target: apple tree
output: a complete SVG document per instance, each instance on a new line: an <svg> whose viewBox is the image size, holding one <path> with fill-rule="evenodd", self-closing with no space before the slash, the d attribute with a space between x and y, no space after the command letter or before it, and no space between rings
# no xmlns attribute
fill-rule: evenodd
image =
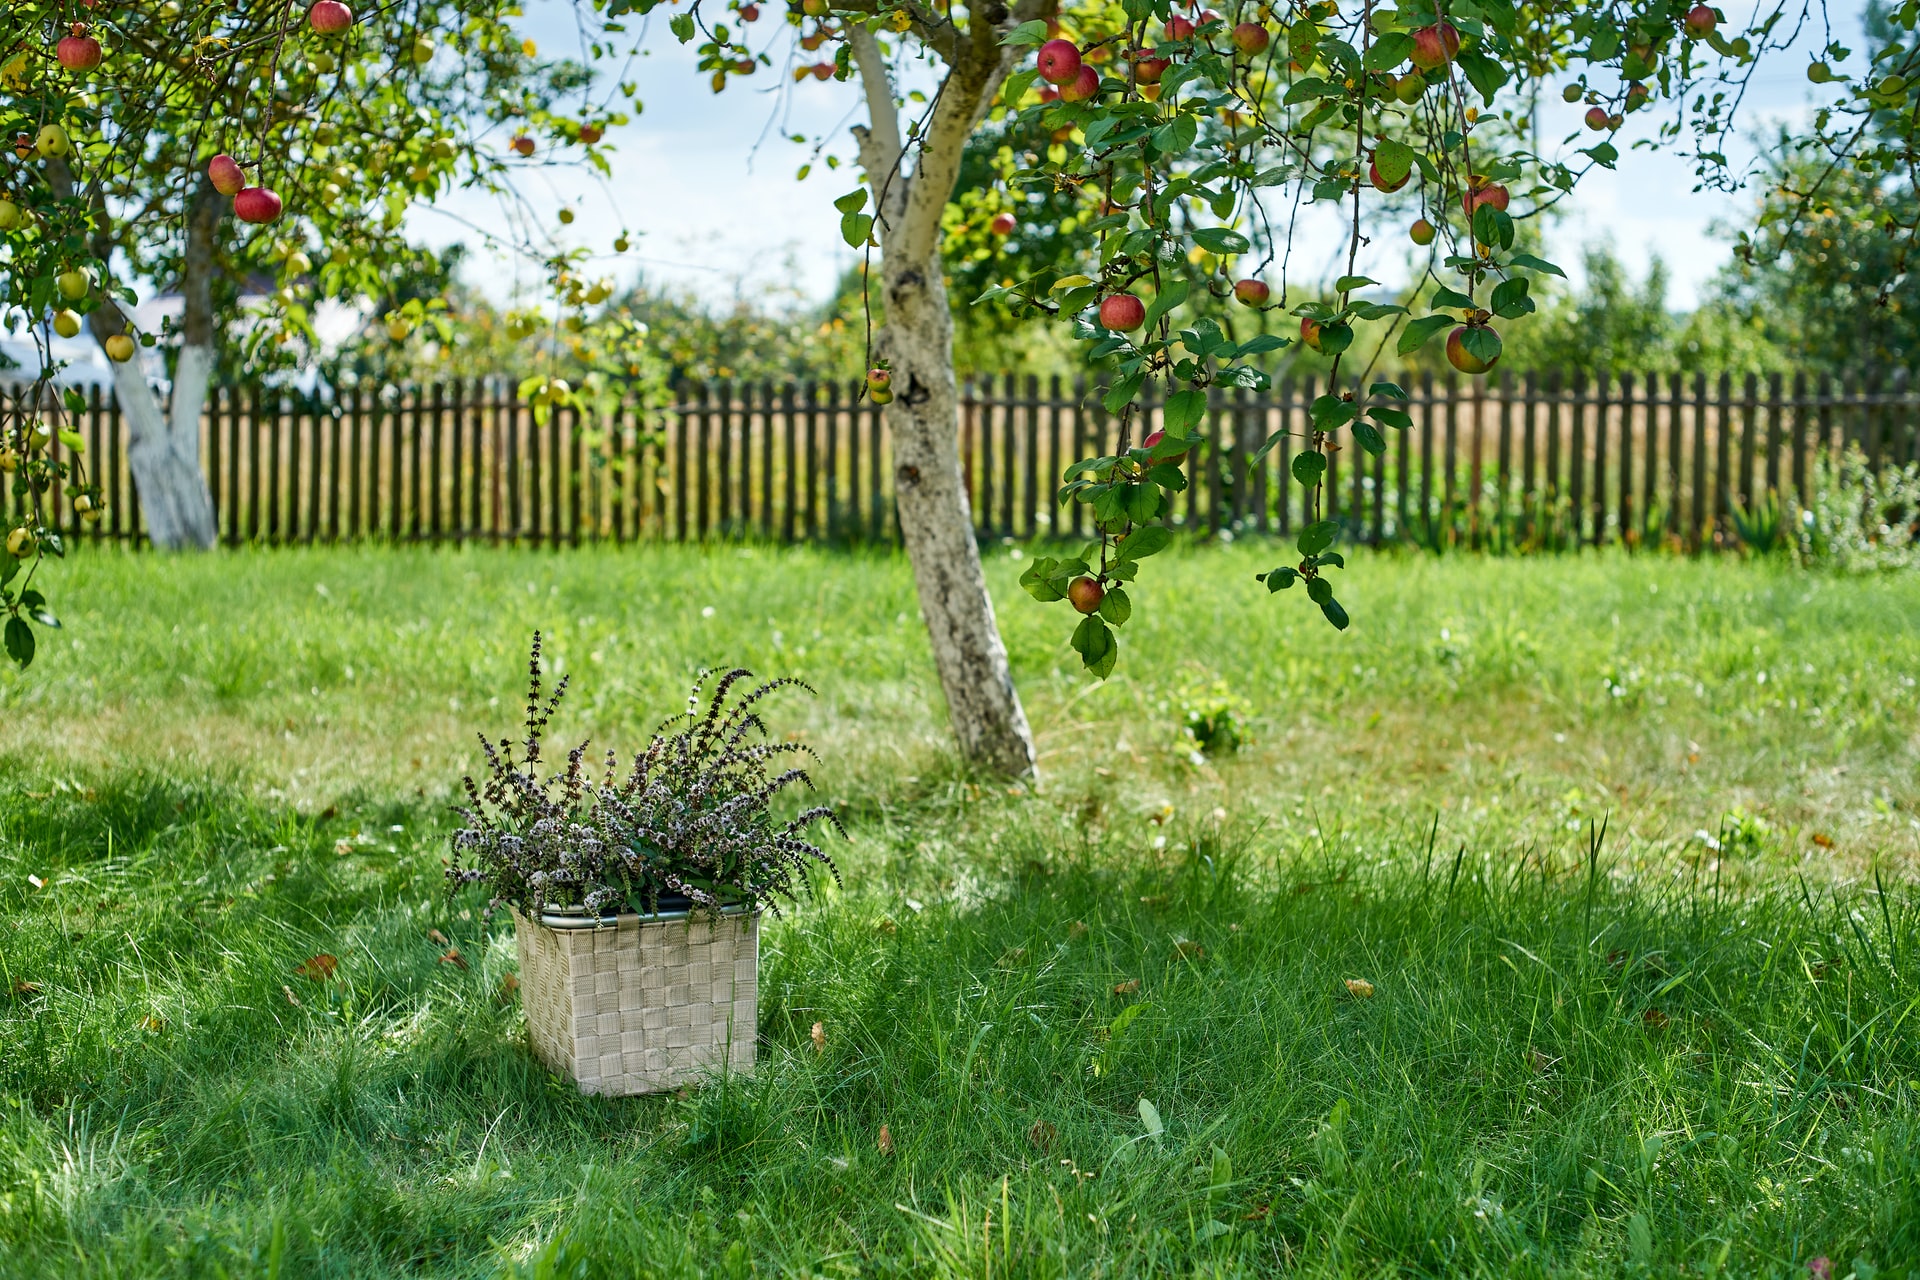
<svg viewBox="0 0 1920 1280"><path fill-rule="evenodd" d="M44 504L53 479L61 477L84 519L100 518L100 492L64 416L79 411L77 396L55 396L51 332L74 338L84 325L107 355L129 434L129 462L152 543L161 548L210 547L216 526L199 460L199 420L223 335L239 341L246 364L286 363L311 350L313 305L321 298L380 300L418 254L403 236L408 209L462 183L513 199L515 177L559 150L605 168L604 128L622 118L614 93L594 100L592 75L578 63L544 62L511 26L510 11L465 0L423 0L358 19L341 0L320 0L307 9L224 2L93 8L35 0L10 5L0 21L0 104L16 162L0 182L0 319L35 336L41 362L5 424L0 458L25 513L8 531L10 556L0 559L8 654L24 666L33 654L32 622L55 624L33 577L43 557L64 551ZM176 284L183 311L160 332L136 332L131 317L137 287L150 281ZM171 394L164 404L136 356L144 346L169 356ZM278 284L263 309L239 319L241 281L264 276ZM416 299L389 319L396 340L433 314ZM583 3L583 22L615 39L618 22ZM572 278L569 258L544 256L556 283ZM492 238L537 253L528 239L503 228Z"/></svg>

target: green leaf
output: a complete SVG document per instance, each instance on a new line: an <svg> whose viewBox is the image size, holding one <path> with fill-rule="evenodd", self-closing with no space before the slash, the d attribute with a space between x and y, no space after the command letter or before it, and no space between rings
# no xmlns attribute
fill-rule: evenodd
<svg viewBox="0 0 1920 1280"><path fill-rule="evenodd" d="M1406 308L1395 304L1385 304L1366 301L1357 301L1349 305L1352 314L1363 320L1371 321L1385 318L1388 316L1405 313Z"/></svg>
<svg viewBox="0 0 1920 1280"><path fill-rule="evenodd" d="M1019 24L1008 33L999 43L1004 46L1035 46L1047 40L1047 23L1041 20L1034 20Z"/></svg>
<svg viewBox="0 0 1920 1280"><path fill-rule="evenodd" d="M1201 420L1208 408L1208 394L1204 388L1192 388L1179 392L1168 398L1163 409L1162 427L1168 436L1187 434L1190 427Z"/></svg>
<svg viewBox="0 0 1920 1280"><path fill-rule="evenodd" d="M689 13L681 13L673 16L669 22L670 30L679 42L683 44L690 42L696 33L694 17Z"/></svg>
<svg viewBox="0 0 1920 1280"><path fill-rule="evenodd" d="M1276 334L1260 334L1239 345L1232 358L1241 359L1285 348L1291 344L1291 340Z"/></svg>
<svg viewBox="0 0 1920 1280"><path fill-rule="evenodd" d="M1319 335L1320 349L1321 353L1328 356L1338 355L1350 346L1354 337L1354 333L1350 325L1335 322L1322 325Z"/></svg>
<svg viewBox="0 0 1920 1280"><path fill-rule="evenodd" d="M1297 548L1304 557L1316 555L1332 546L1339 532L1339 524L1333 520L1321 520L1308 525L1299 533L1297 540Z"/></svg>
<svg viewBox="0 0 1920 1280"><path fill-rule="evenodd" d="M860 187L840 197L834 201L834 207L844 215L858 213L865 206L869 193L865 187Z"/></svg>
<svg viewBox="0 0 1920 1280"><path fill-rule="evenodd" d="M1127 508L1128 518L1138 525L1150 520L1159 512L1162 503L1161 490L1153 484L1128 485Z"/></svg>
<svg viewBox="0 0 1920 1280"><path fill-rule="evenodd" d="M1584 150L1583 154L1587 155L1604 167L1611 169L1615 167L1615 163L1619 158L1619 152L1611 143L1604 141L1593 147Z"/></svg>
<svg viewBox="0 0 1920 1280"><path fill-rule="evenodd" d="M1136 561L1158 553L1172 542L1172 532L1163 526L1146 525L1136 528L1118 543L1116 550L1117 559Z"/></svg>
<svg viewBox="0 0 1920 1280"><path fill-rule="evenodd" d="M1490 308L1495 315L1510 319L1532 313L1536 308L1534 301L1529 295L1529 284L1525 277L1515 277L1498 283L1492 291Z"/></svg>
<svg viewBox="0 0 1920 1280"><path fill-rule="evenodd" d="M1457 291L1445 286L1438 287L1430 301L1430 307L1436 310L1444 308L1459 308L1469 310L1477 309L1477 305L1471 296Z"/></svg>
<svg viewBox="0 0 1920 1280"><path fill-rule="evenodd" d="M1111 673L1117 658L1117 642L1107 623L1096 614L1085 616L1074 632L1070 642L1071 647L1082 656L1083 665L1097 677L1103 679Z"/></svg>
<svg viewBox="0 0 1920 1280"><path fill-rule="evenodd" d="M1310 450L1294 455L1291 464L1291 471L1297 482L1310 489L1318 484L1327 469L1327 461L1323 454Z"/></svg>
<svg viewBox="0 0 1920 1280"><path fill-rule="evenodd" d="M1330 596L1326 600L1318 602L1325 617L1336 629L1344 631L1349 626L1350 620L1349 616L1342 606ZM1325 581L1325 579L1320 579L1316 581Z"/></svg>
<svg viewBox="0 0 1920 1280"><path fill-rule="evenodd" d="M1410 322L1400 336L1396 347L1397 353L1404 356L1415 353L1436 335L1458 323L1457 318L1446 315L1433 315Z"/></svg>
<svg viewBox="0 0 1920 1280"><path fill-rule="evenodd" d="M1408 393L1396 383L1383 380L1373 382L1367 391L1370 396L1391 398L1405 401L1409 399Z"/></svg>
<svg viewBox="0 0 1920 1280"><path fill-rule="evenodd" d="M1115 626L1125 625L1131 615L1131 600L1118 585L1107 588L1098 610L1099 616Z"/></svg>
<svg viewBox="0 0 1920 1280"><path fill-rule="evenodd" d="M1187 487L1187 481L1184 473L1178 465L1170 462L1160 462L1150 467L1147 474L1148 481L1170 491L1177 492L1184 491ZM1167 442L1163 440L1162 445L1156 445L1156 450Z"/></svg>
<svg viewBox="0 0 1920 1280"><path fill-rule="evenodd" d="M1360 421L1353 424L1353 432L1356 439L1367 453L1378 456L1386 451L1386 441L1379 429L1370 422Z"/></svg>
<svg viewBox="0 0 1920 1280"><path fill-rule="evenodd" d="M1137 372L1122 377L1116 381L1103 398L1103 405L1107 412L1117 414L1137 396L1144 381L1145 372Z"/></svg>
<svg viewBox="0 0 1920 1280"><path fill-rule="evenodd" d="M1200 228L1192 232L1193 239L1204 248L1214 253L1223 255L1247 253L1251 246L1246 236L1238 232L1223 228Z"/></svg>
<svg viewBox="0 0 1920 1280"><path fill-rule="evenodd" d="M1148 306L1144 328L1149 332L1153 331L1159 319L1186 300L1189 287L1186 281L1180 280L1165 287Z"/></svg>
<svg viewBox="0 0 1920 1280"><path fill-rule="evenodd" d="M1191 114L1182 112L1152 134L1153 147L1163 153L1170 155L1184 153L1192 148L1197 138L1198 120Z"/></svg>
<svg viewBox="0 0 1920 1280"><path fill-rule="evenodd" d="M1041 557L1032 562L1019 579L1021 585L1039 602L1050 603L1065 598L1064 593L1053 585L1059 562L1051 557Z"/></svg>
<svg viewBox="0 0 1920 1280"><path fill-rule="evenodd" d="M1353 420L1357 411L1354 402L1333 394L1322 394L1310 404L1310 417L1316 429L1323 432L1333 431Z"/></svg>
<svg viewBox="0 0 1920 1280"><path fill-rule="evenodd" d="M1476 50L1466 50L1457 55L1457 63L1468 81L1481 95L1485 105L1491 106L1500 88L1506 84L1510 78L1507 69L1497 61Z"/></svg>
<svg viewBox="0 0 1920 1280"><path fill-rule="evenodd" d="M1138 1113L1148 1136L1158 1142L1164 1132L1164 1125L1159 1112L1152 1102L1141 1096L1138 1103Z"/></svg>
<svg viewBox="0 0 1920 1280"><path fill-rule="evenodd" d="M1299 579L1299 572L1291 567L1281 567L1261 575L1257 575L1257 579L1265 582L1271 594L1289 588Z"/></svg>
<svg viewBox="0 0 1920 1280"><path fill-rule="evenodd" d="M1374 406L1369 409L1369 416L1376 421L1399 430L1409 429L1413 424L1410 414L1403 410L1384 406Z"/></svg>
<svg viewBox="0 0 1920 1280"><path fill-rule="evenodd" d="M1414 38L1410 33L1395 30L1381 35L1368 49L1364 57L1364 66L1370 70L1389 70L1406 61L1414 48Z"/></svg>
<svg viewBox="0 0 1920 1280"><path fill-rule="evenodd" d="M1386 185L1397 186L1411 175L1415 154L1413 148L1395 139L1387 138L1380 140L1375 149L1373 163Z"/></svg>
<svg viewBox="0 0 1920 1280"><path fill-rule="evenodd" d="M855 213L844 215L841 220L841 232L843 239L849 246L858 248L866 243L874 221L871 215Z"/></svg>
<svg viewBox="0 0 1920 1280"><path fill-rule="evenodd" d="M1253 187L1268 187L1282 185L1292 180L1296 172L1291 165L1279 165L1258 172L1251 181Z"/></svg>
<svg viewBox="0 0 1920 1280"><path fill-rule="evenodd" d="M1333 291L1337 293L1345 293L1377 283L1373 278L1363 276L1352 275L1340 277L1333 285Z"/></svg>
<svg viewBox="0 0 1920 1280"><path fill-rule="evenodd" d="M1294 82L1283 99L1283 105L1295 105L1299 103L1332 95L1338 92L1337 87L1322 79L1305 77Z"/></svg>
<svg viewBox="0 0 1920 1280"><path fill-rule="evenodd" d="M1511 247L1514 233L1513 221L1509 215L1490 204L1481 204L1475 209L1472 221L1473 238L1480 243L1503 249Z"/></svg>
<svg viewBox="0 0 1920 1280"><path fill-rule="evenodd" d="M1342 568L1346 567L1343 556L1336 552L1329 551L1321 554L1315 558L1318 565L1324 567L1328 566Z"/></svg>
<svg viewBox="0 0 1920 1280"><path fill-rule="evenodd" d="M34 657L35 639L29 624L19 616L8 618L4 631L4 643L7 654L23 669L30 665Z"/></svg>
<svg viewBox="0 0 1920 1280"><path fill-rule="evenodd" d="M1462 344L1468 352L1483 364L1491 365L1500 356L1502 349L1502 341L1492 329L1483 327L1469 327L1462 339Z"/></svg>
<svg viewBox="0 0 1920 1280"><path fill-rule="evenodd" d="M1514 253L1509 260L1511 265L1521 267L1566 279L1564 271L1550 262L1526 253Z"/></svg>

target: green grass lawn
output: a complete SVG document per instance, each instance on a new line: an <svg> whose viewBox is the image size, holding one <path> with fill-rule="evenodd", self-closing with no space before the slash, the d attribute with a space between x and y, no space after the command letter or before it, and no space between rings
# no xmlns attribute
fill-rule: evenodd
<svg viewBox="0 0 1920 1280"><path fill-rule="evenodd" d="M0 1275L360 1276L1394 1274L1809 1276L1920 1275L1920 902L1920 579L1838 579L1728 561L1359 558L1342 593L1357 622L1344 636L1252 582L1272 552L1244 546L1168 554L1140 591L1115 679L1089 684L1065 644L1069 618L1018 593L1010 555L989 562L1014 665L1043 749L1038 789L970 779L952 760L905 564L892 557L756 550L235 552L190 560L89 553L58 572L65 629L0 699ZM472 735L512 728L532 629L576 682L558 736L628 744L680 703L700 667L733 661L814 684L775 718L822 755L815 777L853 836L835 850L848 883L769 926L763 950L760 1071L669 1099L583 1100L530 1061L514 997L511 928L440 892L450 788L477 757ZM1224 686L1249 741L1235 754L1197 757L1182 717ZM296 972L319 952L340 958L331 982Z"/></svg>

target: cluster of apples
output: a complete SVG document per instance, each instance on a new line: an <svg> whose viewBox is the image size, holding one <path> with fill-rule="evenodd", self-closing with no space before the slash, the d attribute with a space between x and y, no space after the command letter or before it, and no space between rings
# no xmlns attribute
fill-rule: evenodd
<svg viewBox="0 0 1920 1280"><path fill-rule="evenodd" d="M207 171L210 182L220 194L231 197L235 215L243 221L253 224L266 224L275 221L283 212L283 201L277 193L266 187L249 185L245 169L231 156L222 152L211 159ZM334 0L321 0L328 4Z"/></svg>

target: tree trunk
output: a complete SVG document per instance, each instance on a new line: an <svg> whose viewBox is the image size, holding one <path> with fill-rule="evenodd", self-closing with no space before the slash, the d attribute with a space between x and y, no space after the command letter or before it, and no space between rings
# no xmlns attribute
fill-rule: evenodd
<svg viewBox="0 0 1920 1280"><path fill-rule="evenodd" d="M897 509L938 671L961 754L970 764L1010 777L1033 777L1036 759L1033 738L1013 680L982 570L958 448L958 395L952 355L952 326L940 255L940 218L952 190L965 142L1003 76L1012 54L998 45L997 27L982 20L962 37L949 28L928 33L929 42L951 65L910 174L905 173L898 109L885 61L873 34L855 23L848 33L868 104L870 127L856 129L881 247L885 318L874 339L875 355L889 362L896 400L885 410L893 443ZM1021 20L996 4L996 25Z"/></svg>
<svg viewBox="0 0 1920 1280"><path fill-rule="evenodd" d="M1025 777L1035 773L1035 752L1031 732L1013 680L982 570L958 448L957 391L951 351L951 320L938 255L918 267L887 261L883 277L888 319L877 335L876 351L891 363L896 399L886 410L894 448L896 498L902 534L913 568L934 657L962 754L971 762L1008 776Z"/></svg>
<svg viewBox="0 0 1920 1280"><path fill-rule="evenodd" d="M200 419L214 362L211 292L215 239L220 209L217 192L204 178L188 209L183 276L183 343L177 360L170 405L165 411L136 359L122 363L109 360L115 390L128 430L128 461L152 546L163 549L209 549L217 537L214 508L199 462ZM127 331L127 322L117 303L102 292L98 306L88 317L89 329L103 349L109 338ZM97 203L94 253L104 263L110 263L114 247L105 205ZM72 175L63 159L49 160L49 178L60 195L73 195Z"/></svg>

